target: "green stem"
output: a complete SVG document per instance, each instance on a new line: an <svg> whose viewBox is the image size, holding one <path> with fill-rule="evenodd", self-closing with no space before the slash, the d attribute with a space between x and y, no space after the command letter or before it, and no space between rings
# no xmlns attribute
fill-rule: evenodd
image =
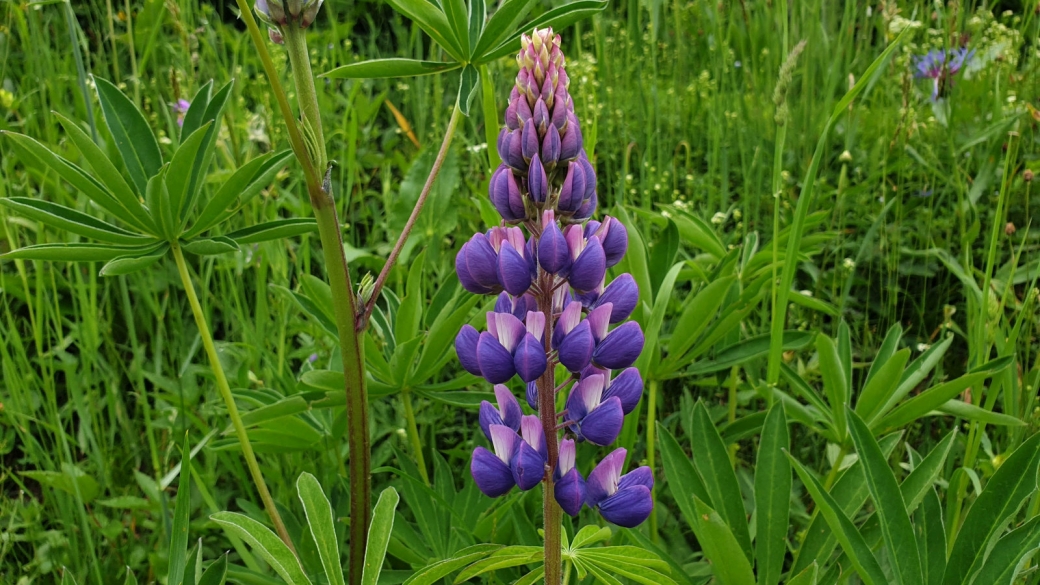
<svg viewBox="0 0 1040 585"><path fill-rule="evenodd" d="M406 388L402 390L402 400L406 419L408 427L407 431L410 443L414 453L421 477L427 486L430 486L430 480L427 471L415 417L412 402L410 389Z"/></svg>
<svg viewBox="0 0 1040 585"><path fill-rule="evenodd" d="M647 421L647 463L652 473L655 468L656 453L655 446L655 438L657 406L658 382L655 378L649 381L649 391ZM659 536L658 531L656 495L656 485L651 487L651 497L654 504L651 510L649 528L651 538L654 543L658 542Z"/></svg>
<svg viewBox="0 0 1040 585"><path fill-rule="evenodd" d="M305 35L307 31L298 27L297 23L289 23L283 30L285 41L285 46L288 52L297 93L297 98L304 124L305 131L309 131L314 144L311 153L314 166L319 171L325 168L327 163L325 149L325 145L316 90Z"/></svg>
<svg viewBox="0 0 1040 585"><path fill-rule="evenodd" d="M290 549L295 551L284 524L276 508L261 472L227 380L215 348L214 342L193 285L192 281L181 250L177 242L172 242L171 248L183 286L189 301L216 382L217 388L225 404L249 470L267 512L279 536Z"/></svg>
<svg viewBox="0 0 1040 585"><path fill-rule="evenodd" d="M845 456L847 452L847 447L843 445L840 449L832 467L825 480L824 485L825 490L829 491L835 482L842 465Z"/></svg>

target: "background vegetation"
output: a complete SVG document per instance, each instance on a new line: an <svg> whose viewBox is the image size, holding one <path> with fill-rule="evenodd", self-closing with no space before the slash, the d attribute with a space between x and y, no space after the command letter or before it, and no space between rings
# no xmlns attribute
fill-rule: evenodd
<svg viewBox="0 0 1040 585"><path fill-rule="evenodd" d="M750 260L791 223L817 141L834 106L904 28L905 40L837 120L824 149L797 265L787 327L807 334L790 338L781 385L796 403L815 406L794 379L829 393L826 343L810 343L815 332L837 339L850 394L857 397L888 334L914 358L950 339L929 373L906 388L909 397L1002 357L997 375L966 385L960 399L1015 420L962 409L891 424L905 433L886 456L899 479L954 428L962 429L937 475L948 522L954 502L972 502L1006 457L1040 425L1036 279L1040 273L1040 227L1032 225L1031 169L1037 170L1040 6L1035 2L793 2L789 21L789 43L806 42L788 86L786 136L775 167L777 74L786 57L776 1L620 0L595 17L563 31L572 90L598 174L601 210L624 218L640 241L622 267L651 284L636 318L660 335L643 372L655 397L623 437L632 461L656 462L658 512L635 540L661 553L688 582L705 582L712 573L646 439L656 419L686 451L697 444L701 412L721 431L750 515L759 435L770 393L764 384L771 313L769 295L743 297L733 288L721 307L742 307L732 326L710 340L683 318L697 293L723 276L751 285ZM193 460L190 533L210 560L229 549L240 580L264 572L264 565L208 518L230 508L264 519L224 416L173 262L129 276L98 277L99 266L2 261L0 279L0 582L57 583L64 566L81 581L120 582L127 566L145 583L164 575L184 434L200 449ZM0 129L32 135L74 162L80 158L54 113L81 120L100 120L90 74L113 80L138 104L169 149L178 137L176 104L208 81L235 82L218 144L213 184L258 155L288 143L254 50L230 3L188 0L0 3ZM396 485L402 494L384 582L402 582L416 568L478 541L537 545L537 497L515 496L507 505L479 496L465 470L478 434L475 407L491 390L464 374L449 350L427 379L380 379L371 396L374 489ZM389 81L326 81L319 96L354 282L379 270L413 205L455 101L456 73ZM322 273L316 236L303 236L192 262L203 304L243 409L338 386L311 371L338 367L333 338L288 294ZM476 99L373 321L368 357L376 373L411 367L392 360L398 298L422 294L424 331L446 307L462 306L452 260L464 237L495 218L487 201L487 146ZM250 433L291 531L301 531L295 479L305 470L318 477L339 516L347 516L343 406L317 404L306 412L252 421ZM376 57L442 58L421 31L381 2L326 2L310 32L315 71ZM54 174L21 159L8 140L0 140L0 197L29 195L87 210L86 201ZM790 453L831 488L849 453L809 411L805 424L791 424ZM300 175L291 166L229 223L227 230L309 213ZM914 80L914 55L964 45L975 53L932 101L930 80ZM0 208L0 251L68 238ZM804 541L816 505L796 476L789 530L783 536L792 552ZM515 63L506 57L491 65L501 105L515 76ZM1022 518L1035 517L1040 501L1033 493Z"/></svg>

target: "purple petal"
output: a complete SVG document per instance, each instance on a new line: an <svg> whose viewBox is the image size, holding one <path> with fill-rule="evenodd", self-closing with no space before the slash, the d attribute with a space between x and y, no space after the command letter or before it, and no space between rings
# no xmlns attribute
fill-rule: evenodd
<svg viewBox="0 0 1040 585"><path fill-rule="evenodd" d="M501 345L496 337L487 331L480 334L477 349L477 353L482 376L493 384L501 384L512 378L515 372L513 357L509 351Z"/></svg>
<svg viewBox="0 0 1040 585"><path fill-rule="evenodd" d="M523 155L523 130L519 129L513 131L507 145L508 149L504 154L502 158L512 168L519 172L527 172L527 162ZM523 99L520 103L524 103Z"/></svg>
<svg viewBox="0 0 1040 585"><path fill-rule="evenodd" d="M560 134L556 126L550 126L542 140L541 149L541 161L548 167L555 167L559 160L562 146L562 142Z"/></svg>
<svg viewBox="0 0 1040 585"><path fill-rule="evenodd" d="M596 190L597 180L595 170L584 151L583 150L578 160L581 164L584 171L585 185L585 191L583 199L587 200L592 197Z"/></svg>
<svg viewBox="0 0 1040 585"><path fill-rule="evenodd" d="M615 450L605 457L601 461L589 475L586 484L587 493L586 504L594 508L602 501L616 493L627 452L623 447Z"/></svg>
<svg viewBox="0 0 1040 585"><path fill-rule="evenodd" d="M620 478L618 486L619 491L623 490L629 487L641 485L649 489L653 489L654 481L652 470L647 466L642 466L625 474Z"/></svg>
<svg viewBox="0 0 1040 585"><path fill-rule="evenodd" d="M515 483L510 466L503 462L494 454L483 447L478 447L474 450L471 462L471 474L478 488L481 492L490 497L499 497L511 490Z"/></svg>
<svg viewBox="0 0 1040 585"><path fill-rule="evenodd" d="M581 321L581 313L582 307L580 302L570 301L560 315L557 321L553 334L551 348L557 349L565 336L571 332Z"/></svg>
<svg viewBox="0 0 1040 585"><path fill-rule="evenodd" d="M485 400L480 403L478 417L479 425L487 438L491 441L490 424L503 425L504 423L499 411L489 402Z"/></svg>
<svg viewBox="0 0 1040 585"><path fill-rule="evenodd" d="M587 317L594 337L598 343L606 337L610 320L613 305L607 302L590 311Z"/></svg>
<svg viewBox="0 0 1040 585"><path fill-rule="evenodd" d="M527 491L539 484L545 475L545 458L534 448L526 442L521 441L510 466L512 474L512 478L521 490Z"/></svg>
<svg viewBox="0 0 1040 585"><path fill-rule="evenodd" d="M595 347L595 342L587 321L583 321L564 337L559 345L558 356L559 361L571 372L580 372L591 360Z"/></svg>
<svg viewBox="0 0 1040 585"><path fill-rule="evenodd" d="M526 400L532 410L537 411L539 407L538 402L538 394L537 385L534 381L526 384Z"/></svg>
<svg viewBox="0 0 1040 585"><path fill-rule="evenodd" d="M545 314L537 311L529 311L526 315L525 325L528 332L530 334L540 341L544 340L545 318Z"/></svg>
<svg viewBox="0 0 1040 585"><path fill-rule="evenodd" d="M522 155L525 161L529 161L539 153L539 136L535 126L534 118L527 120L523 127L522 135L521 150Z"/></svg>
<svg viewBox="0 0 1040 585"><path fill-rule="evenodd" d="M523 413L518 401L511 391L506 386L499 384L495 384L494 391L498 405L498 411L503 422L499 423L504 425L515 431L519 431Z"/></svg>
<svg viewBox="0 0 1040 585"><path fill-rule="evenodd" d="M610 384L610 385L604 393L603 398L617 397L620 399L623 411L626 415L633 411L641 398L644 386L640 373L636 368L631 367L622 371Z"/></svg>
<svg viewBox="0 0 1040 585"><path fill-rule="evenodd" d="M500 250L497 263L498 269L498 279L507 292L515 296L520 296L527 292L531 285L531 275L527 261L512 245L505 243Z"/></svg>
<svg viewBox="0 0 1040 585"><path fill-rule="evenodd" d="M547 457L547 447L544 430L541 422L538 416L534 415L526 415L521 417L521 433L523 440L545 458Z"/></svg>
<svg viewBox="0 0 1040 585"><path fill-rule="evenodd" d="M479 334L476 329L467 324L462 327L455 340L455 347L460 362L466 371L474 375L482 376L477 355L477 347L479 339Z"/></svg>
<svg viewBox="0 0 1040 585"><path fill-rule="evenodd" d="M583 146L583 140L579 124L573 112L568 112L568 122L566 127L566 131L561 137L560 161L564 161L571 160L577 157Z"/></svg>
<svg viewBox="0 0 1040 585"><path fill-rule="evenodd" d="M550 121L550 117L547 105L543 99L539 98L536 102L532 112L532 120L539 133L544 133Z"/></svg>
<svg viewBox="0 0 1040 585"><path fill-rule="evenodd" d="M559 87L555 96L555 103L552 114L552 125L558 131L563 129L567 123L567 113L572 110L571 98L565 88Z"/></svg>
<svg viewBox="0 0 1040 585"><path fill-rule="evenodd" d="M571 221L576 221L578 222L586 220L592 216L596 209L598 204L598 199L597 195L594 191L592 196L584 201L581 207L572 216Z"/></svg>
<svg viewBox="0 0 1040 585"><path fill-rule="evenodd" d="M610 317L610 323L615 324L627 319L638 304L639 294L638 286L630 273L624 273L613 280L591 306L594 309L607 303L612 305Z"/></svg>
<svg viewBox="0 0 1040 585"><path fill-rule="evenodd" d="M572 468L562 476L554 485L554 496L557 502L563 510L572 517L576 517L580 511L586 498L586 488L585 481L581 476L577 469Z"/></svg>
<svg viewBox="0 0 1040 585"><path fill-rule="evenodd" d="M494 308L494 313L511 313L515 315L515 301L508 293L503 292L498 295Z"/></svg>
<svg viewBox="0 0 1040 585"><path fill-rule="evenodd" d="M617 264L624 256L627 250L628 244L628 236L627 229L624 224L615 218L607 216L604 221L605 226L600 231L604 232L602 236L602 243L608 268Z"/></svg>
<svg viewBox="0 0 1040 585"><path fill-rule="evenodd" d="M584 249L573 263L568 276L568 281L573 288L579 291L586 291L594 289L603 282L606 269L604 250L598 238L594 236L588 240Z"/></svg>
<svg viewBox="0 0 1040 585"><path fill-rule="evenodd" d="M538 262L544 271L550 274L556 274L567 270L571 263L570 252L565 238L557 223L554 221L545 226L538 242Z"/></svg>
<svg viewBox="0 0 1040 585"><path fill-rule="evenodd" d="M575 467L576 451L576 444L574 440L570 439L563 439L560 443L558 453L557 469L554 476L557 481Z"/></svg>
<svg viewBox="0 0 1040 585"><path fill-rule="evenodd" d="M581 420L578 426L581 436L590 443L599 446L607 446L614 442L620 433L624 420L624 415L619 398L615 396L606 400Z"/></svg>
<svg viewBox="0 0 1040 585"><path fill-rule="evenodd" d="M579 209L584 199L585 185L584 169L577 161L569 163L566 176L560 191L559 199L557 207L561 212L572 213Z"/></svg>
<svg viewBox="0 0 1040 585"><path fill-rule="evenodd" d="M521 99L518 91L515 86L511 92L507 107L504 116L504 125L510 130L514 130L520 127L520 121L517 113L518 103ZM500 147L500 154L502 151Z"/></svg>
<svg viewBox="0 0 1040 585"><path fill-rule="evenodd" d="M517 102L517 115L519 126L522 127L532 116L532 112L529 103L526 98L526 96L521 96Z"/></svg>
<svg viewBox="0 0 1040 585"><path fill-rule="evenodd" d="M641 353L644 343L644 335L638 323L634 321L629 321L615 328L595 349L592 359L599 366L614 370L626 368L632 365Z"/></svg>
<svg viewBox="0 0 1040 585"><path fill-rule="evenodd" d="M497 255L484 234L476 234L462 246L457 255L455 265L462 286L468 291L475 294L486 294L497 292L501 286L498 280L497 269Z"/></svg>
<svg viewBox="0 0 1040 585"><path fill-rule="evenodd" d="M653 508L653 504L650 490L644 486L635 486L619 491L599 504L599 510L604 519L616 525L628 528L636 527L648 518Z"/></svg>
<svg viewBox="0 0 1040 585"><path fill-rule="evenodd" d="M526 333L526 329L522 321L510 313L489 313L489 331L496 335L499 342L510 354L512 354ZM493 330L491 324L493 321L495 324Z"/></svg>
<svg viewBox="0 0 1040 585"><path fill-rule="evenodd" d="M549 189L548 179L544 167L541 162L539 155L536 152L531 159L530 167L528 173L528 191L532 199L538 203L543 203L548 195Z"/></svg>
<svg viewBox="0 0 1040 585"><path fill-rule="evenodd" d="M543 343L531 333L527 333L518 346L514 355L514 366L517 373L525 383L533 382L546 371L547 359Z"/></svg>

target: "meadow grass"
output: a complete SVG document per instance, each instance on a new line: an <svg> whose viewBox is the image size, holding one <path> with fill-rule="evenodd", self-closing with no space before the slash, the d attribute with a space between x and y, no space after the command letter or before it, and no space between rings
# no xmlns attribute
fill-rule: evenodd
<svg viewBox="0 0 1040 585"><path fill-rule="evenodd" d="M727 247L770 249L777 226L789 227L818 138L834 106L900 31L913 30L838 120L826 141L810 210L825 216L802 236L810 255L798 258L787 328L837 336L841 320L851 328L853 377L862 378L891 326L900 324L914 356L952 333L954 343L933 376L955 377L996 357L1011 356L1015 366L975 404L1019 418L1028 426L1003 428L947 417L925 417L907 427L907 442L923 454L956 425L968 431L945 469L957 502L974 494L967 474L953 474L961 464L986 479L1009 451L1036 430L1040 359L1035 340L1040 234L1026 170L1040 169L1036 160L1040 9L1038 2L793 2L785 39L779 2L629 1L563 31L575 101L598 173L601 208L627 210L646 241L656 290L673 260L687 260L667 310L663 338L683 335L673 328L685 298L699 289L714 266L698 241L669 218L696 217ZM117 583L128 567L145 583L165 575L175 473L185 432L195 446L190 533L211 560L230 548L238 566L263 573L264 563L207 519L211 513L232 508L263 519L216 390L175 266L167 261L145 274L98 277L98 266L13 260L0 262L0 583L58 583L63 566L82 583ZM0 3L0 130L24 132L77 161L52 111L87 122L105 140L89 75L112 79L135 100L168 143L177 141L175 101L192 95L206 80L236 81L218 144L214 175L223 177L257 154L286 147L287 137L257 57L229 2L96 1ZM454 105L457 73L387 81L319 80L318 92L353 281L381 267L411 209ZM296 289L304 275L323 275L319 240L304 236L192 262L189 267L231 383L246 409L265 403L264 388L286 395L313 390L299 380L310 369L341 367L335 342L279 288ZM427 301L434 309L456 285L452 260L465 235L479 228L489 174L481 108L463 122L432 199L386 287L404 298L409 265L423 249ZM423 460L422 475L467 468L476 412L424 394L408 393L370 400L375 490L398 481L383 467L403 467L402 458ZM308 470L325 486L338 517L347 517L347 451L342 408L309 411L291 425L251 430L274 499L284 508L290 532L301 533L294 478ZM382 2L326 3L309 35L315 72L378 55L440 59L423 34ZM720 427L763 409L767 359L760 356L732 368L662 380L654 416L674 432L699 397ZM8 141L0 138L0 197L37 196L86 211L88 204L56 176L24 163ZM310 213L300 173L292 166L232 220L231 229ZM977 52L933 103L928 81L912 78L913 55L963 43ZM665 494L653 537L678 565L704 571L700 548ZM0 208L0 251L67 238ZM784 148L777 150L774 95L778 71L795 43L806 42L788 85ZM824 475L831 469L826 440L794 429L791 453ZM726 337L727 345L770 332L771 306L763 301ZM731 454L743 489L750 490L754 440L733 441ZM819 357L811 347L785 353L785 362L809 380L819 380ZM506 96L516 65L507 57L491 64L498 95ZM535 529L518 521L499 535L503 542L538 544ZM811 508L792 509L791 541L808 524ZM390 577L407 575L408 559L399 549ZM276 64L290 80L284 53L273 49ZM452 359L439 380L450 380L459 369ZM534 511L539 504L529 497L518 505Z"/></svg>

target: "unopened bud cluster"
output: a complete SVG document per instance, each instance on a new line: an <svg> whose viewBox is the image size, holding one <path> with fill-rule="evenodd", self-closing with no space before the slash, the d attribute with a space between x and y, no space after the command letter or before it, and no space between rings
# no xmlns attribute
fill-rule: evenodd
<svg viewBox="0 0 1040 585"><path fill-rule="evenodd" d="M547 28L522 37L522 48L517 58L520 67L497 144L503 161L490 180L490 200L505 221L467 240L456 257L456 270L463 288L475 294L499 295L493 311L487 313L486 332L465 324L456 339L455 348L463 368L494 385L497 406L485 401L480 408L480 425L493 449L475 448L470 471L480 491L495 498L517 487L526 491L545 481L562 510L575 517L584 505L598 510L606 520L625 527L637 526L651 514L653 476L646 466L622 475L626 451L619 448L601 460L586 480L575 466L576 443L607 447L617 439L626 415L633 411L642 396L643 381L634 363L643 349L644 335L638 323L626 321L638 304L639 290L631 274L623 274L606 284L606 270L621 261L627 251L628 233L622 222L608 216L601 221L590 220L597 205L595 172L583 148L581 131L567 87L569 83L559 37ZM557 421L555 411L524 415L518 400L505 384L517 376L526 386L526 400L532 410L539 411L538 383L557 385L553 375L557 364L564 366L574 380L560 424L549 428L546 421ZM561 429L570 436L560 441L557 460L551 462L549 444L555 446Z"/></svg>
<svg viewBox="0 0 1040 585"><path fill-rule="evenodd" d="M272 26L275 33L270 34L272 41L280 44L281 36L279 29L291 22L298 22L301 28L306 28L313 22L324 0L256 0L255 5L256 13L263 21Z"/></svg>

